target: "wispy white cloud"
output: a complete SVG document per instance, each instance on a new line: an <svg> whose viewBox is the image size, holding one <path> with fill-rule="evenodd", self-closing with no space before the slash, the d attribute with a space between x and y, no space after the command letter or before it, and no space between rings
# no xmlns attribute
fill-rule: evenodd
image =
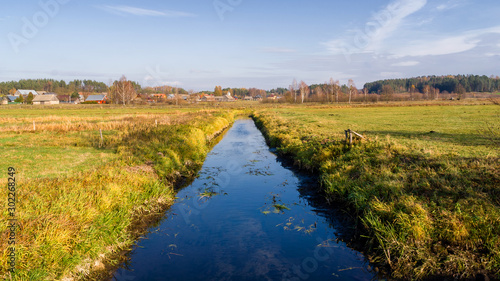
<svg viewBox="0 0 500 281"><path fill-rule="evenodd" d="M416 61L402 61L404 62L400 62L392 64L392 66L401 67L406 67L415 66L420 64L420 62Z"/></svg>
<svg viewBox="0 0 500 281"><path fill-rule="evenodd" d="M217 74L221 72L218 70L209 70L195 69L191 69L189 72L189 73L194 74Z"/></svg>
<svg viewBox="0 0 500 281"><path fill-rule="evenodd" d="M144 81L145 85L154 86L179 86L183 85L183 83L179 81L160 80L159 80L155 77L150 76L145 76L143 83Z"/></svg>
<svg viewBox="0 0 500 281"><path fill-rule="evenodd" d="M439 11L443 11L450 10L464 6L466 3L467 5L468 0L450 0L445 3L439 5L435 8Z"/></svg>
<svg viewBox="0 0 500 281"><path fill-rule="evenodd" d="M374 52L380 49L386 39L392 36L401 26L406 18L419 11L426 6L428 0L395 0L385 8L375 13L372 17L370 21L366 23L364 28L353 31L349 35L329 41L323 44L333 53L338 54L340 53L347 54Z"/></svg>
<svg viewBox="0 0 500 281"><path fill-rule="evenodd" d="M455 36L436 40L415 42L397 49L392 50L393 56L397 58L399 57L414 56L425 56L434 55L432 56L441 55L445 55L464 52L472 49L476 47L480 40L473 40L465 36Z"/></svg>
<svg viewBox="0 0 500 281"><path fill-rule="evenodd" d="M381 72L380 75L382 77L391 78L402 77L402 73L398 72Z"/></svg>
<svg viewBox="0 0 500 281"><path fill-rule="evenodd" d="M164 10L154 10L135 7L129 6L119 6L103 5L97 7L99 8L112 13L123 15L145 16L160 17L178 18L185 17L194 17L197 15L190 13L178 11Z"/></svg>
<svg viewBox="0 0 500 281"><path fill-rule="evenodd" d="M261 48L260 51L266 53L294 53L297 51L294 49L285 48L273 47L263 47L265 48Z"/></svg>
<svg viewBox="0 0 500 281"><path fill-rule="evenodd" d="M469 31L459 35L444 37L444 36L438 39L434 38L428 38L425 40L413 41L395 48L389 49L388 50L394 58L407 57L432 56L453 54L460 53L471 50L477 47L482 41L481 37L490 34L500 34L500 26L489 28Z"/></svg>
<svg viewBox="0 0 500 281"><path fill-rule="evenodd" d="M372 37L374 45L378 45L387 38L391 36L401 25L403 23L404 19L420 10L427 4L427 0L399 0L394 2L389 5L383 10L376 14L373 18L376 21L380 24L380 27L373 33Z"/></svg>
<svg viewBox="0 0 500 281"><path fill-rule="evenodd" d="M333 54L343 54L350 63L353 55L369 54L378 57L383 56L395 61L390 65L398 67L405 67L419 65L418 61L411 59L400 61L404 58L457 54L473 50L486 44L492 34L500 34L500 25L487 28L449 33L440 32L436 29L426 29L418 26L418 22L423 22L433 16L424 16L421 12L420 16L410 17L424 8L427 4L427 0L396 0L382 10L374 14L370 21L366 23L364 31L359 31L350 37L343 36L325 43L328 50ZM444 2L439 9L438 14L450 9L464 6L468 4L470 0L450 0ZM498 53L495 51L487 53Z"/></svg>

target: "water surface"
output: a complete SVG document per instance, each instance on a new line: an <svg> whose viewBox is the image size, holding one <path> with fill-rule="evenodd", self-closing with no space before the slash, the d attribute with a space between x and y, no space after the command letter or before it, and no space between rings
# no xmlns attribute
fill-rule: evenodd
<svg viewBox="0 0 500 281"><path fill-rule="evenodd" d="M130 262L115 273L114 280L315 280L373 280L375 276L364 257L336 239L335 219L330 212L312 201L309 194L311 179L298 175L288 168L269 149L262 135L251 120L238 120L208 156L197 179L189 186L178 192L176 202L166 214L163 222L150 230L145 239L140 240L130 255Z"/></svg>

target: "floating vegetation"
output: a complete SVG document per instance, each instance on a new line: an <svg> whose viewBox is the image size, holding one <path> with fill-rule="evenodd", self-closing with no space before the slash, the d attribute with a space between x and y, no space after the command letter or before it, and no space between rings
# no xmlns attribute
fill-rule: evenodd
<svg viewBox="0 0 500 281"><path fill-rule="evenodd" d="M305 221L302 219L299 223L295 224L295 220L297 220L293 217L289 217L286 221L285 223L279 224L275 226L278 227L283 227L284 230L302 232L306 234L309 234L313 232L317 229L317 223L315 222L312 224L308 226L305 225Z"/></svg>
<svg viewBox="0 0 500 281"><path fill-rule="evenodd" d="M199 194L200 198L200 199L207 198L213 198L211 197L215 196L220 194L208 188L206 188L203 192Z"/></svg>
<svg viewBox="0 0 500 281"><path fill-rule="evenodd" d="M273 207L279 212L284 212L284 210L290 210L290 208L289 208L283 204L274 204Z"/></svg>
<svg viewBox="0 0 500 281"><path fill-rule="evenodd" d="M250 169L249 172L245 173L254 176L271 176L275 174L268 172L270 171L264 170L268 167L263 168L265 169Z"/></svg>

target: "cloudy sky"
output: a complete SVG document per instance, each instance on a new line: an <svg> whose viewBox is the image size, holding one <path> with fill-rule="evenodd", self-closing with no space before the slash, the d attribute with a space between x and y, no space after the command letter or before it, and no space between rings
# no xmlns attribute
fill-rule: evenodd
<svg viewBox="0 0 500 281"><path fill-rule="evenodd" d="M146 86L168 84L196 90L213 89L216 84L225 87L255 87L267 89L288 86L294 78L310 84L327 81L331 77L344 83L351 77L360 88L364 83L380 79L429 75L463 74L500 75L500 3L496 0L352 0L348 1L290 0L180 0L176 1L61 0L21 0L3 2L0 12L0 82L27 78L90 79L108 83L123 75Z"/></svg>

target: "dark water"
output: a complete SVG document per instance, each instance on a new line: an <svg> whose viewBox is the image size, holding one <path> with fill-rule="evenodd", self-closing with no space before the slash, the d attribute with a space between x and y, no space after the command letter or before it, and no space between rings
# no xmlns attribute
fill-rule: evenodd
<svg viewBox="0 0 500 281"><path fill-rule="evenodd" d="M208 156L198 178L189 186L179 192L176 204L167 212L164 220L159 226L152 229L145 239L140 240L130 256L130 262L115 273L114 280L325 280L376 280L375 274L369 270L369 265L361 254L336 241L335 219L331 218L328 211L319 207L307 194L311 180L306 177L299 176L284 166L270 150L252 120L238 120Z"/></svg>

